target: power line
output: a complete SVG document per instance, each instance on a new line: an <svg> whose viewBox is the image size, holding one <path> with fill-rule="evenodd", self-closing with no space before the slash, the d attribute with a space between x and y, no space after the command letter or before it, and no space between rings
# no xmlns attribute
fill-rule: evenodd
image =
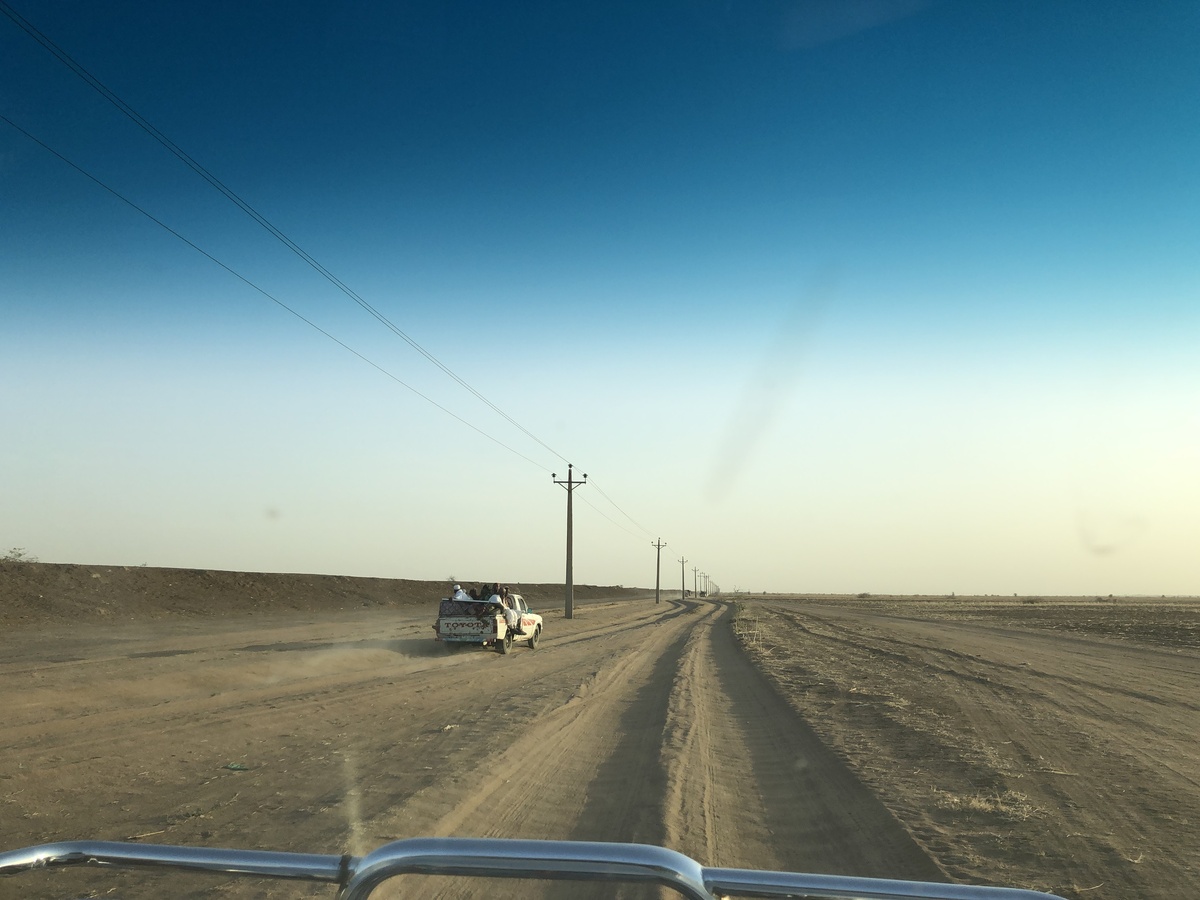
<svg viewBox="0 0 1200 900"><path fill-rule="evenodd" d="M566 458L471 385L335 275L205 167L196 160L3 0L0 0L0 10L22 30L145 132L371 316L461 387L527 437L564 462ZM297 312L189 240L119 193L6 118L0 116L10 125L139 212L261 294L411 392L500 446L545 471L545 467L420 392ZM598 486L591 482L597 491L625 518L648 536L655 534L639 523ZM588 502L595 511L632 536L638 537Z"/></svg>
<svg viewBox="0 0 1200 900"><path fill-rule="evenodd" d="M594 510L596 513L616 527L637 540L642 540L642 537L629 529L605 513L591 502L581 497L582 502ZM593 483L589 481L589 485Z"/></svg>
<svg viewBox="0 0 1200 900"><path fill-rule="evenodd" d="M110 103L278 240L385 327L463 388L532 440L563 461L568 460L463 379L315 259L229 187L187 153L27 20L9 6L4 0L0 0L0 11Z"/></svg>
<svg viewBox="0 0 1200 900"><path fill-rule="evenodd" d="M144 216L263 296L360 359L387 377L448 415L505 449L544 471L549 469L468 421L399 378L315 323L208 252L140 206L18 125L6 116L0 113L0 119L32 141Z"/></svg>
<svg viewBox="0 0 1200 900"><path fill-rule="evenodd" d="M648 529L647 529L634 519L593 481L589 482L602 497L606 500L633 524L644 532L646 536L651 537L656 534Z"/></svg>
<svg viewBox="0 0 1200 900"><path fill-rule="evenodd" d="M361 353L219 259L130 199L1 113L2 121L116 198L290 314L385 376L457 421L506 450L544 471L549 469L431 398ZM638 541L642 537L611 517L585 497L580 497L582 501L608 522ZM643 532L650 533L592 481L588 481L606 501Z"/></svg>

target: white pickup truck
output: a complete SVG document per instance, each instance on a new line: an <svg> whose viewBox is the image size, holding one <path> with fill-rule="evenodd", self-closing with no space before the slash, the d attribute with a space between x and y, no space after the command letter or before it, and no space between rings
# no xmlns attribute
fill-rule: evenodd
<svg viewBox="0 0 1200 900"><path fill-rule="evenodd" d="M509 593L509 599L518 619L518 629L510 629L507 624L503 608L499 603L488 601L441 599L437 621L433 626L436 640L444 642L448 648L457 649L468 644L494 647L502 654L509 654L514 643L525 642L532 649L536 649L540 640L543 621L541 616L531 611L521 595Z"/></svg>

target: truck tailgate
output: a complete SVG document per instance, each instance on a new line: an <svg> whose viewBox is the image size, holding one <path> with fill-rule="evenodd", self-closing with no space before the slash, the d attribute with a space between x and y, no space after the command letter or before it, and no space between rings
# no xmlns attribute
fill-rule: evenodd
<svg viewBox="0 0 1200 900"><path fill-rule="evenodd" d="M482 640L494 636L496 632L495 620L490 618L481 620L474 617L449 617L438 619L438 635L444 639L453 640Z"/></svg>

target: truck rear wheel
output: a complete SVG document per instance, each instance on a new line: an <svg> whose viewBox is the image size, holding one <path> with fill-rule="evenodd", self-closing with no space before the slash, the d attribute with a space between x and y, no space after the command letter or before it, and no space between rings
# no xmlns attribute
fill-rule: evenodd
<svg viewBox="0 0 1200 900"><path fill-rule="evenodd" d="M504 654L510 653L513 645L512 631L506 631L504 638L497 641L497 649L499 653Z"/></svg>

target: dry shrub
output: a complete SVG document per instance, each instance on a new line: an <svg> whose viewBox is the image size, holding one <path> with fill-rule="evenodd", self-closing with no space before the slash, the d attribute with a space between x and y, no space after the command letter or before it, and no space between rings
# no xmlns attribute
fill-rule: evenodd
<svg viewBox="0 0 1200 900"><path fill-rule="evenodd" d="M935 791L938 795L937 806L948 810L984 813L1013 821L1024 821L1041 815L1042 811L1029 801L1028 795L1011 790L961 795L943 791Z"/></svg>

